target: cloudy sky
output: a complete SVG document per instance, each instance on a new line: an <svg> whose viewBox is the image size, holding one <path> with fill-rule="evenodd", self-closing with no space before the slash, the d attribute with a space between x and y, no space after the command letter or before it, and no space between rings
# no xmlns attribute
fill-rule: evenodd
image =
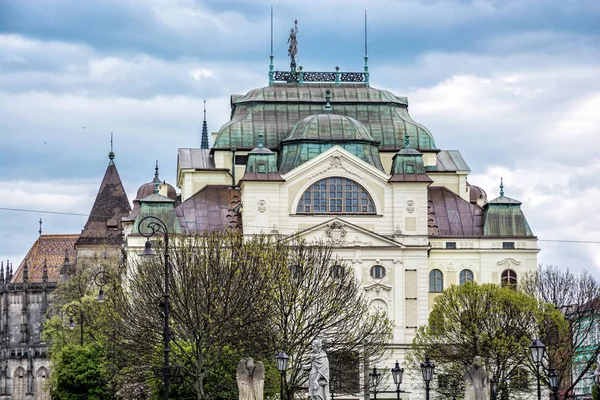
<svg viewBox="0 0 600 400"><path fill-rule="evenodd" d="M174 184L178 147L199 147L203 99L207 99L209 131L215 131L229 119L229 96L268 84L270 5L274 7L274 49L276 69L287 69L287 33L297 18L300 62L306 71L328 71L339 65L344 71L360 71L363 64L363 17L367 8L369 25L368 41L371 85L409 98L411 116L431 130L440 149L459 149L472 170L469 181L484 188L491 199L497 195L500 177L504 178L506 195L521 200L532 229L540 240L539 261L579 271L587 269L600 278L600 245L583 241L600 242L600 215L594 208L600 201L600 3L596 0L500 0L496 1L436 0L319 1L259 0L0 0L0 258L18 265L38 235L38 220L43 219L43 233L78 233L87 219L83 216L5 210L18 209L88 214L108 161L110 133L114 131L115 161L131 200L140 185L152 179L155 160L159 160L161 178Z"/></svg>

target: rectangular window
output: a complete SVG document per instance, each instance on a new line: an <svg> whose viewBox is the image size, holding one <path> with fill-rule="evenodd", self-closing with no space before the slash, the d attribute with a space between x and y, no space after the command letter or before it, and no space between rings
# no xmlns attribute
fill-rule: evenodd
<svg viewBox="0 0 600 400"><path fill-rule="evenodd" d="M515 247L515 243L513 242L503 242L502 244L502 248L505 249L514 249Z"/></svg>
<svg viewBox="0 0 600 400"><path fill-rule="evenodd" d="M446 249L454 249L458 248L456 246L456 242L446 242Z"/></svg>
<svg viewBox="0 0 600 400"><path fill-rule="evenodd" d="M236 155L235 158L235 165L245 165L247 164L248 156L246 155Z"/></svg>

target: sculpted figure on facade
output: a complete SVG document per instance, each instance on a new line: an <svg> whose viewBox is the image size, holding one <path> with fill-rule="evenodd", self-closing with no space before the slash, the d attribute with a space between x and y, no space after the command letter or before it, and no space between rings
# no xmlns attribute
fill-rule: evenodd
<svg viewBox="0 0 600 400"><path fill-rule="evenodd" d="M239 400L263 400L264 376L264 365L260 361L255 364L253 358L241 359L237 366L236 376L239 395Z"/></svg>
<svg viewBox="0 0 600 400"><path fill-rule="evenodd" d="M304 369L309 369L309 400L329 400L329 363L327 355L322 349L322 341L318 339L315 339L312 344L311 363L304 366Z"/></svg>
<svg viewBox="0 0 600 400"><path fill-rule="evenodd" d="M490 398L489 387L489 380L480 357L475 357L471 365L465 374L465 400L486 400Z"/></svg>

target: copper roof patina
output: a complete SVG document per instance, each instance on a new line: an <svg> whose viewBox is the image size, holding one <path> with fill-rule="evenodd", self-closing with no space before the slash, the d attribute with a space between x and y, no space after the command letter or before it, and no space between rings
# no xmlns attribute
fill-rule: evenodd
<svg viewBox="0 0 600 400"><path fill-rule="evenodd" d="M411 147L423 150L435 149L435 143L432 135L425 127L415 122L408 113L406 98L397 97L389 92L372 88L362 84L345 84L338 86L332 83L311 83L307 84L279 83L250 91L247 95L232 96L232 111L231 120L220 128L212 149L229 149L234 146L239 150L250 150L257 147L258 134L264 134L265 147L275 150L293 126L301 120L311 115L322 114L327 95L326 91L330 90L332 112L358 120L364 125L374 140L380 142L379 149L385 151L397 151L403 148L404 134L409 133Z"/></svg>
<svg viewBox="0 0 600 400"><path fill-rule="evenodd" d="M428 209L429 213L428 226L430 237L470 237L483 236L483 223L484 213L482 208L472 204L463 199L458 195L444 187L428 187Z"/></svg>

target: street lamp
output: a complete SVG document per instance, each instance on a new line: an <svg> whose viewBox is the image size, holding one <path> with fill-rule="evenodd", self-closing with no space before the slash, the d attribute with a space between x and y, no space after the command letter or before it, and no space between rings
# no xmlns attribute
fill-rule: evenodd
<svg viewBox="0 0 600 400"><path fill-rule="evenodd" d="M533 361L536 366L537 384L538 400L541 400L540 371L540 366L542 362L545 352L545 346L542 342L537 339L535 339L529 347L531 355Z"/></svg>
<svg viewBox="0 0 600 400"><path fill-rule="evenodd" d="M75 323L73 318L77 312L80 316L80 345L83 346L84 342L84 317L82 308L76 304L71 304L64 310L70 318L69 321L69 325L68 325L71 330L75 328Z"/></svg>
<svg viewBox="0 0 600 400"><path fill-rule="evenodd" d="M101 303L105 301L106 299L103 288L107 283L107 275L106 271L102 270L95 274L93 279L96 285L99 286L99 292L97 297L96 298L97 301Z"/></svg>
<svg viewBox="0 0 600 400"><path fill-rule="evenodd" d="M491 380L491 396L492 400L496 400L496 397L498 393L498 380L495 375L494 375Z"/></svg>
<svg viewBox="0 0 600 400"><path fill-rule="evenodd" d="M425 362L421 364L422 375L426 385L426 400L430 400L430 383L433 377L433 372L435 367L434 363L431 362L429 357L427 355L425 358Z"/></svg>
<svg viewBox="0 0 600 400"><path fill-rule="evenodd" d="M287 356L285 352L281 351L276 357L276 366L281 375L280 394L280 400L283 400L283 392L285 381L285 376L288 365L289 360L289 356Z"/></svg>
<svg viewBox="0 0 600 400"><path fill-rule="evenodd" d="M381 373L378 372L376 367L374 365L372 373L369 374L369 375L373 389L374 399L375 400L377 399L378 387L381 377Z"/></svg>
<svg viewBox="0 0 600 400"><path fill-rule="evenodd" d="M150 259L157 255L149 239L156 234L162 234L164 241L164 290L163 294L164 322L163 334L164 340L164 366L163 370L164 392L164 399L169 400L169 381L170 369L169 365L170 339L169 314L170 314L169 300L170 296L169 287L169 233L167 228L163 221L156 217L152 216L147 216L141 220L138 226L139 233L143 236L147 238L144 251L139 255L146 259ZM143 222L149 220L147 224L147 232L142 232Z"/></svg>
<svg viewBox="0 0 600 400"><path fill-rule="evenodd" d="M403 379L404 369L399 367L399 362L397 361L396 360L395 367L391 369L392 376L395 384L396 386L397 399L399 400L400 398L400 386L402 383Z"/></svg>
<svg viewBox="0 0 600 400"><path fill-rule="evenodd" d="M559 379L560 381L559 376L555 369L551 368L550 370L549 368L548 379L549 383L553 393L553 396L554 400L558 400L558 395Z"/></svg>

